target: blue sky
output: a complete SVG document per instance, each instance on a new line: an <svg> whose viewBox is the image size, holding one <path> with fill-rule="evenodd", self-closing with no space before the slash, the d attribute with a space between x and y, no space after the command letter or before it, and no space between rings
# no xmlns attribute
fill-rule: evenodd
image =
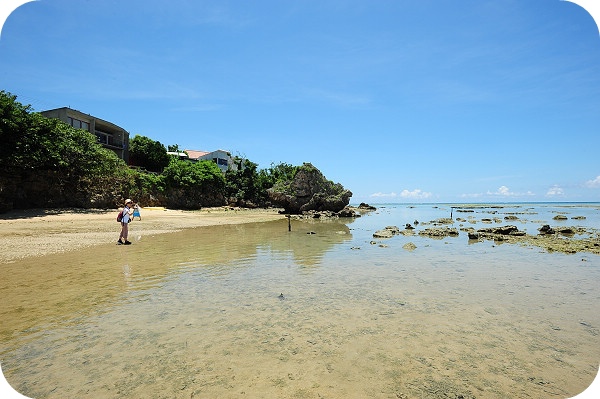
<svg viewBox="0 0 600 399"><path fill-rule="evenodd" d="M586 10L573 3L556 0L391 1L365 0L242 1L140 0L117 1L41 0L24 4L8 17L0 36L0 87L38 111L67 106L113 122L130 132L185 149L208 150L224 149L246 157L265 169L272 163L313 163L328 178L353 191L352 203L418 202L600 201L600 35L595 21Z"/></svg>

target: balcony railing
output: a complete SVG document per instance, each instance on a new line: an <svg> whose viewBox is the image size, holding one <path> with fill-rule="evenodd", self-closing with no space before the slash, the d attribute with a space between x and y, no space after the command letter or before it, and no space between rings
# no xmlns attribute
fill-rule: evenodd
<svg viewBox="0 0 600 399"><path fill-rule="evenodd" d="M122 149L124 148L124 144L123 142L119 140L115 140L115 139L112 135L108 134L98 131L95 132L97 138L97 142L110 147Z"/></svg>

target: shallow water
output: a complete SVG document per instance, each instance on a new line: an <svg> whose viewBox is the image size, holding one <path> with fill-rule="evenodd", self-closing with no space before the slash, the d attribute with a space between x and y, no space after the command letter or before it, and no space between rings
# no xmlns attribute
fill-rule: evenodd
<svg viewBox="0 0 600 399"><path fill-rule="evenodd" d="M0 359L6 379L22 393L34 398L265 398L447 398L524 398L570 397L584 390L595 377L600 359L600 256L583 253L571 255L544 252L538 248L488 242L469 244L465 235L439 240L417 236L373 240L372 233L384 226L427 221L450 216L478 219L465 222L476 227L491 214L503 218L508 212L519 212L519 220L507 222L533 233L541 224L600 227L600 207L594 206L523 205L500 208L475 209L473 213L459 213L445 205L387 205L352 221L293 221L290 233L286 221L203 228L156 236L145 236L142 229L132 232L137 239L132 246L102 246L79 252L53 255L2 265L0 316ZM551 219L558 212L587 218L558 222ZM412 252L401 247L411 241L418 247Z"/></svg>

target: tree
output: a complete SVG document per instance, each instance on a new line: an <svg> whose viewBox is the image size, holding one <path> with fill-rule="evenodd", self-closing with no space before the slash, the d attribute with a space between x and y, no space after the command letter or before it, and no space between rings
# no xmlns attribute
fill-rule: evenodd
<svg viewBox="0 0 600 399"><path fill-rule="evenodd" d="M81 129L76 129L57 119L47 118L16 101L16 96L0 90L0 140L3 144L0 148L0 211L11 209L14 205L20 208L58 206L105 206L114 201L114 193L126 179L122 179L127 166L114 153L98 144L94 135Z"/></svg>
<svg viewBox="0 0 600 399"><path fill-rule="evenodd" d="M228 169L225 174L226 186L226 195L230 201L234 201L241 205L250 202L256 203L261 202L261 197L259 192L260 188L258 179L257 164L248 160L237 157L233 160L237 167Z"/></svg>
<svg viewBox="0 0 600 399"><path fill-rule="evenodd" d="M205 206L218 206L224 204L225 180L223 174L217 165L211 161L206 161L192 162L171 157L169 165L164 170L162 174L164 181L168 205L178 208L196 209Z"/></svg>
<svg viewBox="0 0 600 399"><path fill-rule="evenodd" d="M164 145L147 137L139 135L137 135L129 141L129 159L130 165L144 168L152 172L161 173L169 164L170 158Z"/></svg>

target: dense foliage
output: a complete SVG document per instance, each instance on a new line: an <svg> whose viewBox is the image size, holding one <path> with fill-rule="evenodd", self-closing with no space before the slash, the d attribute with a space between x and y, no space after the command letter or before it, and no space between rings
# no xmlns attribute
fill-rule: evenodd
<svg viewBox="0 0 600 399"><path fill-rule="evenodd" d="M16 101L16 96L0 90L0 139L2 143L0 154L0 210L5 211L15 207L20 208L59 206L91 206L95 204L104 205L114 194L114 188L129 180L126 166L114 152L105 149L97 143L96 137L87 131L76 129L58 120L46 118Z"/></svg>
<svg viewBox="0 0 600 399"><path fill-rule="evenodd" d="M283 163L259 170L256 163L237 157L235 167L223 174L216 164L209 161L193 162L185 161L169 156L164 145L147 137L136 135L130 142L130 163L141 168L131 169L113 152L99 144L94 134L71 126L56 119L47 118L18 102L16 96L4 91L0 91L0 198L0 212L12 209L59 207L106 208L120 206L124 198L132 198L144 206L161 205L176 208L197 209L204 206L216 206L228 203L246 206L269 206L267 190L280 181L290 180L295 175L297 167ZM171 145L169 150L178 150L178 145Z"/></svg>
<svg viewBox="0 0 600 399"><path fill-rule="evenodd" d="M235 159L236 166L228 170L225 175L226 179L226 193L230 202L245 206L263 206L269 203L269 197L266 191L278 182L291 180L294 176L298 167L293 166L285 163L281 163L276 165L272 164L269 168L257 170L257 164L246 159L238 158Z"/></svg>
<svg viewBox="0 0 600 399"><path fill-rule="evenodd" d="M171 206L176 205L180 208L194 209L203 206L211 206L223 204L225 200L224 194L225 180L223 174L217 165L211 161L190 162L173 157L162 175L167 189L167 204Z"/></svg>
<svg viewBox="0 0 600 399"><path fill-rule="evenodd" d="M44 170L59 171L64 178L106 174L118 164L119 160L115 153L104 149L101 145L97 144L96 137L87 131L76 129L56 119L45 118L40 113L32 113L29 106L24 106L16 101L16 97L0 91L0 138L2 145L0 152L0 163L3 169Z"/></svg>
<svg viewBox="0 0 600 399"><path fill-rule="evenodd" d="M129 161L130 165L140 167L152 172L161 173L167 165L169 165L170 158L164 145L158 141L156 141L144 136L137 135L129 140Z"/></svg>

